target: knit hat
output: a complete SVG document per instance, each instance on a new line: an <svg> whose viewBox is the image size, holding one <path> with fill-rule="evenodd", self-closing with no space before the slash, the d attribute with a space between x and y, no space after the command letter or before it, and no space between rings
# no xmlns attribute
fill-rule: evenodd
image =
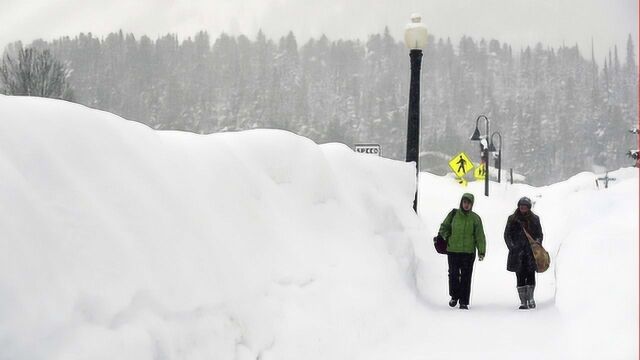
<svg viewBox="0 0 640 360"><path fill-rule="evenodd" d="M525 205L530 208L532 207L532 203L530 199L527 197L521 197L518 202L518 206L523 205Z"/></svg>

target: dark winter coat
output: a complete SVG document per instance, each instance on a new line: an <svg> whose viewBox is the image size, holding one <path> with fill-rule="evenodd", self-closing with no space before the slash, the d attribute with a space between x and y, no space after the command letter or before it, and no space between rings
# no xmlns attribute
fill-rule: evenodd
<svg viewBox="0 0 640 360"><path fill-rule="evenodd" d="M523 226L535 241L542 243L543 235L539 217L529 210L526 215L521 214L517 208L514 213L508 217L507 223L504 233L504 238L509 251L507 262L507 270L513 272L527 271L536 271L536 263L528 240L523 230Z"/></svg>
<svg viewBox="0 0 640 360"><path fill-rule="evenodd" d="M454 212L450 212L441 225L438 233L447 240L447 251L451 253L468 253L475 254L477 249L478 255L485 256L486 244L481 218L474 211L464 211L462 208L462 199L467 199L473 206L474 196L469 193L465 193L461 198L459 209Z"/></svg>

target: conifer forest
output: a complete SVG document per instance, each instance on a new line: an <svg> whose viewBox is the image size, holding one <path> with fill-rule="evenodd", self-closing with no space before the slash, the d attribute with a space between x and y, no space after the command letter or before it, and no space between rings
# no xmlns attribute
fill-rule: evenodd
<svg viewBox="0 0 640 360"><path fill-rule="evenodd" d="M338 142L351 146L357 143L376 143L381 145L383 156L404 161L405 156L409 78L410 73L408 49L386 29L382 33L370 35L366 41L330 39L324 36L300 43L293 32L279 39L269 39L260 31L254 38L221 34L212 39L205 31L183 39L174 34L153 38L118 32L102 37L85 34L48 41L39 40L27 45L17 42L6 47L5 55L25 46L49 51L67 67L69 84L76 102L111 112L160 130L182 130L204 134L259 128L285 129L321 143ZM477 162L481 156L477 144L469 140L478 116L484 114L490 119L490 132L499 131L502 137L502 167L526 176L529 184L542 185L562 180L582 171L601 171L634 165L625 152L636 147L637 136L628 132L637 122L638 106L637 69L634 44L630 35L623 49L612 44L605 58L595 58L594 51L569 44L556 48L539 43L532 47L519 48L494 40L472 38L444 39L431 36L422 61L421 120L421 170L443 174L448 171L447 160L463 150ZM484 122L480 122L480 133L485 134Z"/></svg>

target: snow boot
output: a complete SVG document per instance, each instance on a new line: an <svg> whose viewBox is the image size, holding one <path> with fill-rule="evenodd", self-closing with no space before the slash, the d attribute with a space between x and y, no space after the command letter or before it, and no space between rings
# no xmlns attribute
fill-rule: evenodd
<svg viewBox="0 0 640 360"><path fill-rule="evenodd" d="M458 301L459 300L452 297L448 304L449 304L450 307L455 307L457 305Z"/></svg>
<svg viewBox="0 0 640 360"><path fill-rule="evenodd" d="M460 304L459 309L468 310L468 305L464 304Z"/></svg>
<svg viewBox="0 0 640 360"><path fill-rule="evenodd" d="M527 305L529 309L534 309L536 308L536 304L534 299L534 295L535 285L528 285L527 288Z"/></svg>
<svg viewBox="0 0 640 360"><path fill-rule="evenodd" d="M521 302L521 304L518 309L528 309L528 296L527 298L528 293L527 291L528 287L526 286L519 286L521 287L517 287L518 294Z"/></svg>

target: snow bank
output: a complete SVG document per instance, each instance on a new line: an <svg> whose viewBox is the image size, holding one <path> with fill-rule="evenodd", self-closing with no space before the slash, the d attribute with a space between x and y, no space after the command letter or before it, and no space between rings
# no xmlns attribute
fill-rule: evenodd
<svg viewBox="0 0 640 360"><path fill-rule="evenodd" d="M594 174L584 173L558 184L538 189L524 184L491 184L491 197L483 197L483 183L471 183L464 189L449 177L420 174L420 218L411 209L415 184L414 167L401 162L357 154L341 144L319 145L288 132L263 130L203 136L179 132L159 132L110 114L61 101L0 96L0 238L0 359L448 359L452 358L503 359L625 359L638 355L638 169L623 169L609 174L618 179L607 189L595 189ZM466 191L476 194L474 210L482 216L487 236L487 257L475 269L470 312L447 307L446 257L435 253L431 241L442 219ZM513 212L519 196L532 197L545 234L544 244L552 256L552 269L538 276L536 311L518 311L514 274L505 271L507 251L502 236L507 215Z"/></svg>
<svg viewBox="0 0 640 360"><path fill-rule="evenodd" d="M0 359L117 359L200 358L297 358L303 348L307 358L353 357L360 350L352 345L361 341L374 342L384 338L384 323L394 322L394 315L371 317L380 310L413 304L412 288L413 241L420 233L420 222L411 209L415 181L411 164L355 154L345 146L333 144L320 147L309 140L287 132L268 130L201 136L179 132L159 132L105 113L61 101L0 96L0 206L4 215L0 222Z"/></svg>

